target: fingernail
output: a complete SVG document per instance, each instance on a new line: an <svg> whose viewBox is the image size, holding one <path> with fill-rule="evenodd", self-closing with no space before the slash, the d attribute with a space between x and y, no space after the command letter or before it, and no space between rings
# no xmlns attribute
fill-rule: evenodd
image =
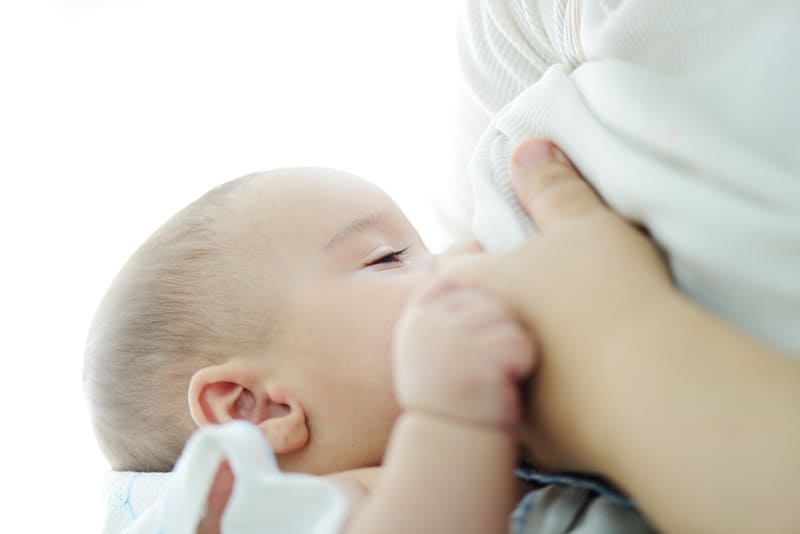
<svg viewBox="0 0 800 534"><path fill-rule="evenodd" d="M555 152L552 144L543 140L528 140L519 145L513 154L512 159L513 164L521 168L531 167L543 162L555 159Z"/></svg>

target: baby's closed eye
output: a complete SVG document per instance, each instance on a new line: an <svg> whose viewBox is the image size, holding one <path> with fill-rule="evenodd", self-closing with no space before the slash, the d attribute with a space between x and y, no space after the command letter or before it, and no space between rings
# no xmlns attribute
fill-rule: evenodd
<svg viewBox="0 0 800 534"><path fill-rule="evenodd" d="M387 253L384 253L376 259L373 260L369 260L366 266L403 262L406 256L409 246L399 250L394 250Z"/></svg>

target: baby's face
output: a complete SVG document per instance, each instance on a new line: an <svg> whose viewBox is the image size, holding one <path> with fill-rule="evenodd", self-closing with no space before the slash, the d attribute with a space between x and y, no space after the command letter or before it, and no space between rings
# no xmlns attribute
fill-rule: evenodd
<svg viewBox="0 0 800 534"><path fill-rule="evenodd" d="M360 179L338 171L319 169L276 170L271 179L260 181L246 197L241 229L253 228L252 236L263 235L271 288L285 300L280 304L281 324L269 355L287 364L288 382L294 384L294 394L303 398L313 441L325 441L342 465L329 466L332 471L379 462L393 422L399 412L392 390L390 349L394 326L410 294L431 277L433 257L396 204L380 189Z"/></svg>

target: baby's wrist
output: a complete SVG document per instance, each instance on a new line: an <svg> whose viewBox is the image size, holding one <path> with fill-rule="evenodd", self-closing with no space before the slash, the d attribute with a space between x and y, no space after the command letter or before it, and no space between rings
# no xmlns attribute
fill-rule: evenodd
<svg viewBox="0 0 800 534"><path fill-rule="evenodd" d="M519 454L517 442L511 430L501 426L468 421L460 418L440 415L423 411L406 411L400 416L395 425L395 435L404 437L406 443L415 443L426 448L429 453L433 450L438 450L438 454L447 462L452 463L456 457L462 458L466 455L475 461L490 458L500 471L503 471L502 466L508 464L508 474L512 471ZM391 445L386 455L393 454Z"/></svg>
<svg viewBox="0 0 800 534"><path fill-rule="evenodd" d="M450 420L457 423L509 431L518 425L521 415L520 394L515 383L504 383L508 378L500 376L498 372L485 372L482 376L475 378L465 377L461 384L445 384L435 387L421 387L417 384L412 387L403 388L404 383L398 384L396 391L400 406L407 412L425 414Z"/></svg>
<svg viewBox="0 0 800 534"><path fill-rule="evenodd" d="M441 425L442 427L457 428L465 432L469 432L507 436L509 439L513 439L514 429L508 425L497 422L485 420L478 417L473 418L449 412L421 407L408 407L404 409L401 418L412 421L417 420L423 421L429 425Z"/></svg>

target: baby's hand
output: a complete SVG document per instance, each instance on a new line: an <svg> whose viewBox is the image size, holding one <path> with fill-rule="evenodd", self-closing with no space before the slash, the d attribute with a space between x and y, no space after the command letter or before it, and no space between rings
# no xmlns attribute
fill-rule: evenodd
<svg viewBox="0 0 800 534"><path fill-rule="evenodd" d="M480 290L460 285L452 281L438 281L411 299L395 330L394 345L394 377L397 397L402 407L482 423L505 426L515 425L520 419L519 381L531 373L535 362L535 352L530 337L503 302Z"/></svg>

